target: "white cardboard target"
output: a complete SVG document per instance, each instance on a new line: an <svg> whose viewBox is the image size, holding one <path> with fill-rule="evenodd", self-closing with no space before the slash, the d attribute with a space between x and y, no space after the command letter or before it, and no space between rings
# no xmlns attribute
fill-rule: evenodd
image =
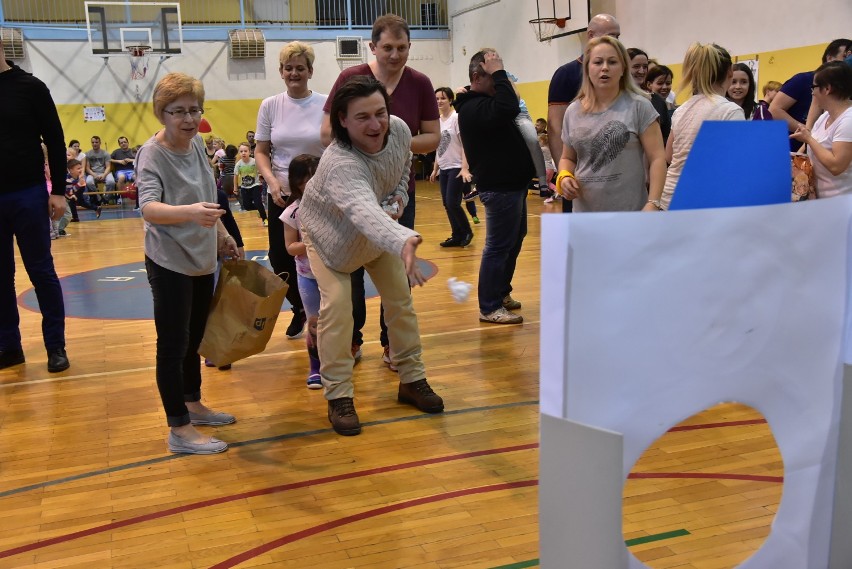
<svg viewBox="0 0 852 569"><path fill-rule="evenodd" d="M548 344L565 346L564 359L542 351L541 368L542 433L540 486L541 562L545 569L638 569L646 566L626 551L621 530L621 494L627 475L644 450L676 423L723 401L737 401L754 407L766 417L784 460L783 496L772 529L762 548L738 567L742 569L847 569L852 566L845 544L837 543L829 566L838 436L841 417L844 323L849 296L847 271L852 196L808 203L659 213L621 213L544 216L543 225L542 307L542 336ZM587 465L600 465L598 476L591 475ZM620 470L616 480L605 471L613 467ZM834 513L849 511L846 503Z"/></svg>

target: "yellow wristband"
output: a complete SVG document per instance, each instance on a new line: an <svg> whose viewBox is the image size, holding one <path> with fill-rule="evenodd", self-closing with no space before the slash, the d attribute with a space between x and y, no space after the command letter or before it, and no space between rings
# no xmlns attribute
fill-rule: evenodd
<svg viewBox="0 0 852 569"><path fill-rule="evenodd" d="M556 181L555 185L558 191L562 190L561 189L561 183L563 179L567 177L574 178L574 175L570 172L566 170L561 170L558 175Z"/></svg>

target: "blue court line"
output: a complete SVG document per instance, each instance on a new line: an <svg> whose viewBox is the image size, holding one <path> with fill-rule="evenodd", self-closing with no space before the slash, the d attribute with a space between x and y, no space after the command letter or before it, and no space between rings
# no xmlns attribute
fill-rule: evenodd
<svg viewBox="0 0 852 569"><path fill-rule="evenodd" d="M52 480L0 492L0 498L6 497L65 483L93 477L156 464L164 462L194 456L187 454L172 454L166 456L140 461ZM364 427L399 423L409 421L440 418L446 416L505 409L525 406L538 405L539 401L535 400L447 411L439 414L421 414L361 423ZM322 434L334 433L333 428L325 428L285 434L228 444L232 448L312 436Z"/></svg>

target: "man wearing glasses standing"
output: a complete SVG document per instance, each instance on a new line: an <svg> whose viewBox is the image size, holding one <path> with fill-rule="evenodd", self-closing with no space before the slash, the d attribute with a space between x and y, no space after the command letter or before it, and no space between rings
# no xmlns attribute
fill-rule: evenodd
<svg viewBox="0 0 852 569"><path fill-rule="evenodd" d="M3 45L0 41L0 152L14 167L7 170L4 181L0 186L0 369L24 363L25 359L20 331L15 285L15 263L13 241L17 240L22 261L35 290L42 315L42 332L48 358L47 364L50 373L65 371L70 366L65 349L65 313L61 285L56 273L51 253L50 220L59 220L66 210L65 191L66 157L63 131L54 102L47 87L43 82L6 60ZM46 185L42 143L46 145L52 187L49 195Z"/></svg>

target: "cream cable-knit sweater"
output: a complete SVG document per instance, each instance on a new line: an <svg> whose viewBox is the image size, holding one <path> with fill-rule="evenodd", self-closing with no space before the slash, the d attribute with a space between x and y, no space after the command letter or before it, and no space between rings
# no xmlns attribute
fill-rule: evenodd
<svg viewBox="0 0 852 569"><path fill-rule="evenodd" d="M411 165L411 134L406 124L399 118L391 116L387 144L377 154L366 154L356 149L341 146L336 139L323 153L316 173L306 186L299 211L303 234L327 267L340 272L352 272L385 252L399 255L407 239L418 234L394 221L381 207L381 202L392 194L401 196L404 204L408 203L407 189Z"/></svg>

